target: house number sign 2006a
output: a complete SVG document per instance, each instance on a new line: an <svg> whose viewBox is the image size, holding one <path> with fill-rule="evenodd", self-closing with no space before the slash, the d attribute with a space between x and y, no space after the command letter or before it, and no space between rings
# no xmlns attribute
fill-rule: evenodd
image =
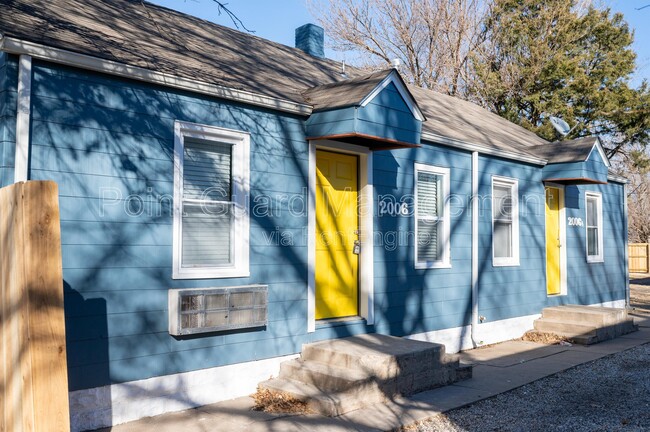
<svg viewBox="0 0 650 432"><path fill-rule="evenodd" d="M568 225L571 226L576 226L581 227L583 226L583 222L582 218L578 217L568 217Z"/></svg>

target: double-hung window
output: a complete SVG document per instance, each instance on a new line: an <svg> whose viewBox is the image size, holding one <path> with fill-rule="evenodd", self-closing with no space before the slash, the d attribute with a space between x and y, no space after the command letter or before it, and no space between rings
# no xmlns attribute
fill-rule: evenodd
<svg viewBox="0 0 650 432"><path fill-rule="evenodd" d="M508 178L498 177L492 177L492 216L493 238L493 266L512 266L519 265L519 237L518 214L518 187L517 180Z"/></svg>
<svg viewBox="0 0 650 432"><path fill-rule="evenodd" d="M241 277L249 276L249 213L248 209L249 181L249 135L243 132L184 122L175 121L174 174L173 278L204 278Z"/></svg>
<svg viewBox="0 0 650 432"><path fill-rule="evenodd" d="M450 212L448 203L449 193L449 169L416 163L414 167L415 177L415 268L425 268L450 267Z"/></svg>
<svg viewBox="0 0 650 432"><path fill-rule="evenodd" d="M601 194L592 192L586 192L586 238L587 260L589 262L603 262L603 243L602 220L602 198Z"/></svg>

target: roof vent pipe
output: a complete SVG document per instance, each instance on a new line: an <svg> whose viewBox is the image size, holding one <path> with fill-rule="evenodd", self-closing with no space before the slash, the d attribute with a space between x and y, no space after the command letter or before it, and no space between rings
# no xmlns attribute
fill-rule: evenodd
<svg viewBox="0 0 650 432"><path fill-rule="evenodd" d="M321 58L324 58L324 29L314 24L309 23L299 27L295 31L295 47L310 55Z"/></svg>
<svg viewBox="0 0 650 432"><path fill-rule="evenodd" d="M391 63L391 67L398 70L401 65L401 60L398 58L394 58L396 59L392 59L390 63Z"/></svg>

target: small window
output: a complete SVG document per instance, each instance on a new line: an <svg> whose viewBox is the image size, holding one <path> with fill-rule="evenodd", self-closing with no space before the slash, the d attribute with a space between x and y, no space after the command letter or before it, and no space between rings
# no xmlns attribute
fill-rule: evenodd
<svg viewBox="0 0 650 432"><path fill-rule="evenodd" d="M597 193L588 192L586 195L586 238L587 260L589 262L603 262L603 244L602 221L602 196Z"/></svg>
<svg viewBox="0 0 650 432"><path fill-rule="evenodd" d="M194 278L244 277L248 275L249 236L248 203L249 175L249 135L241 132L177 121L175 125L174 232L173 278Z"/></svg>
<svg viewBox="0 0 650 432"><path fill-rule="evenodd" d="M448 201L449 193L449 169L415 163L415 170L415 268L423 268L450 267L450 222Z"/></svg>
<svg viewBox="0 0 650 432"><path fill-rule="evenodd" d="M519 244L518 209L518 188L517 181L513 179L497 177L493 177L492 182L492 215L493 237L493 266L510 266L519 265Z"/></svg>

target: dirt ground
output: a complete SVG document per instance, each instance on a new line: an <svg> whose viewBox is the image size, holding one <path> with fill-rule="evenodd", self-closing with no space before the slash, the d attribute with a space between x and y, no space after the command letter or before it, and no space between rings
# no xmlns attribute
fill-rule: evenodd
<svg viewBox="0 0 650 432"><path fill-rule="evenodd" d="M630 305L638 311L644 313L650 313L650 274L630 274Z"/></svg>

